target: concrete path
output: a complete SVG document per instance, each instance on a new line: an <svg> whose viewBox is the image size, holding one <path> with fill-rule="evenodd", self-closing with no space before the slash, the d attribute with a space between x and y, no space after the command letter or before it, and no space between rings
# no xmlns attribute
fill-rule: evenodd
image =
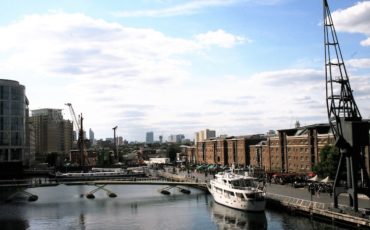
<svg viewBox="0 0 370 230"><path fill-rule="evenodd" d="M290 185L266 184L266 191L270 193L273 193L281 195L294 197L300 199L311 200L311 196L307 188L294 188ZM328 195L330 194L326 193L320 193L319 197L316 195L312 196L312 201L323 203L327 203L329 204L333 203L333 198ZM370 208L370 201L366 196L360 195L359 196L359 208ZM349 205L349 201L348 196L347 194L342 194L339 198L339 204L347 206Z"/></svg>

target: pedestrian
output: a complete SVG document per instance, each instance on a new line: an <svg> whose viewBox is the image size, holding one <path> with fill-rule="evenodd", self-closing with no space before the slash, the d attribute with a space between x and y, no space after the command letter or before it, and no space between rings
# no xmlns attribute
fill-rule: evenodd
<svg viewBox="0 0 370 230"><path fill-rule="evenodd" d="M317 198L320 198L320 188L317 188L316 195L317 193Z"/></svg>

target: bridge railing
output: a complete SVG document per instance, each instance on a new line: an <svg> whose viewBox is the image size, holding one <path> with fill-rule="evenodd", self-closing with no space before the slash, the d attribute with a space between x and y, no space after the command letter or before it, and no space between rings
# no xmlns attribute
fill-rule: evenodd
<svg viewBox="0 0 370 230"><path fill-rule="evenodd" d="M75 178L55 178L43 177L33 178L18 180L0 180L0 186L3 185L20 185L30 187L34 187L52 185L61 184L76 181L105 181L103 180L110 181L136 181L141 182L139 181L148 182L152 181L155 182L182 182L195 183L199 185L204 185L208 181L205 179L195 178L190 176L184 175L178 175L167 172L156 172L155 175L148 177L109 177L99 178L95 177Z"/></svg>
<svg viewBox="0 0 370 230"><path fill-rule="evenodd" d="M180 175L167 172L157 172L157 176L158 176L169 179L176 181L186 182L193 183L205 183L210 182L207 179L203 179L195 177L193 177L186 175Z"/></svg>

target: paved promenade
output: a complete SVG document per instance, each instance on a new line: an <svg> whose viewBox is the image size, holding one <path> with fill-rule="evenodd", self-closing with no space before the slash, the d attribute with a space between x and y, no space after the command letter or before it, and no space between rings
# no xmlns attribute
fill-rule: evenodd
<svg viewBox="0 0 370 230"><path fill-rule="evenodd" d="M266 190L268 193L272 193L286 196L290 196L296 198L303 199L311 201L311 196L307 189L308 188L294 188L290 185L266 184ZM320 195L313 195L312 197L312 201L329 204L333 204L333 198L328 195L330 194L326 193L320 193ZM359 208L370 208L370 201L366 196L360 195L359 196ZM349 202L348 199L348 195L344 194L342 194L339 198L339 204L342 205L348 206Z"/></svg>

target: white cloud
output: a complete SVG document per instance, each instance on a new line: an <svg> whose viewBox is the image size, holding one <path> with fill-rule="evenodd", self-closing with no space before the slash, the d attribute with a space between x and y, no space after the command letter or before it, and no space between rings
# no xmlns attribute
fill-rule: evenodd
<svg viewBox="0 0 370 230"><path fill-rule="evenodd" d="M361 42L360 44L363 46L370 46L370 38L368 38L362 41Z"/></svg>
<svg viewBox="0 0 370 230"><path fill-rule="evenodd" d="M197 120L203 122L203 128L207 127L211 127L217 130L221 133L227 133L230 135L238 135L258 133L263 133L271 129L280 129L292 127L297 119L304 125L327 122L325 99L325 81L323 71L312 69L286 69L274 71L262 72L250 76L230 78L230 76L213 83L206 86L212 90L203 93L203 97L199 97L197 101L201 106L195 107L195 111L207 111L210 113L197 115Z"/></svg>
<svg viewBox="0 0 370 230"><path fill-rule="evenodd" d="M0 36L3 40L0 44L0 75L15 79L25 86L31 109L47 107L56 108L63 108L65 102L72 102L77 114L83 112L85 119L85 127L94 129L97 137L105 137L111 135L111 128L118 124L118 134L130 140L142 140L146 131L153 130L156 135L183 133L190 139L195 131L205 128L215 128L217 132L232 135L260 133L270 129L287 128L299 119L302 125L326 121L325 90L324 76L321 70L300 68L258 73L251 76L218 76L216 80L207 80L214 76L192 76L192 55L196 55L203 49L207 50L215 46L229 48L249 40L226 32L222 30L210 31L200 35L195 35L193 39L183 39L171 37L151 29L128 28L118 24L92 18L82 14L69 14L61 12L56 12L43 15L30 15L21 20L0 29ZM355 92L359 91L363 99L359 104L360 108L365 104L370 86L369 76L352 77Z"/></svg>
<svg viewBox="0 0 370 230"><path fill-rule="evenodd" d="M257 0L193 0L187 2L183 4L179 4L177 5L164 8L140 10L122 11L113 12L112 15L116 17L169 17L183 15L189 15L196 14L207 8L215 7L230 6L235 5L241 3L252 3L261 5L265 5L269 6L279 4L286 0L263 0L265 1Z"/></svg>
<svg viewBox="0 0 370 230"><path fill-rule="evenodd" d="M0 65L0 75L14 78L26 87L31 109L47 107L62 108L66 102L70 102L74 105L76 112L83 112L85 116L86 127L92 127L99 138L99 133L106 133L107 128L122 121L121 132L127 133L138 127L136 136L131 138L138 138L139 133L145 133L145 128L150 129L164 120L170 121L184 122L181 117L176 117L177 112L182 110L183 103L187 110L191 110L191 104L178 91L182 91L184 95L192 95L183 88L182 83L190 77L189 68L192 64L189 55L196 55L199 51L212 45L229 48L241 41L240 37L227 33L221 30L215 32L221 36L216 42L203 43L196 39L185 39L169 37L162 33L151 29L140 29L125 27L119 24L95 19L79 13L71 14L60 12L52 12L47 14L26 16L21 20L0 29L0 36L2 40L0 47L2 53ZM141 114L134 121L132 114ZM182 103L180 107L176 105Z"/></svg>
<svg viewBox="0 0 370 230"><path fill-rule="evenodd" d="M342 10L338 10L332 13L332 15L336 29L339 31L354 33L361 33L367 35L365 36L370 36L370 1L362 1L364 2L359 2L355 5L346 9ZM360 43L365 46L370 46L370 38L368 38Z"/></svg>
<svg viewBox="0 0 370 230"><path fill-rule="evenodd" d="M370 68L370 58L364 58L362 59L352 59L347 61L347 63L348 63L350 67L357 68Z"/></svg>
<svg viewBox="0 0 370 230"><path fill-rule="evenodd" d="M203 0L199 1L192 1L182 4L166 8L160 9L148 10L128 11L114 12L112 16L121 17L167 17L181 15L187 15L196 13L200 11L205 8L223 6L231 5L237 2L236 0Z"/></svg>
<svg viewBox="0 0 370 230"><path fill-rule="evenodd" d="M226 48L230 48L237 44L241 44L245 42L246 40L249 41L243 37L234 35L226 32L220 29L215 31L210 31L206 33L202 34L196 35L196 40L202 45L209 46L211 45L215 45Z"/></svg>

